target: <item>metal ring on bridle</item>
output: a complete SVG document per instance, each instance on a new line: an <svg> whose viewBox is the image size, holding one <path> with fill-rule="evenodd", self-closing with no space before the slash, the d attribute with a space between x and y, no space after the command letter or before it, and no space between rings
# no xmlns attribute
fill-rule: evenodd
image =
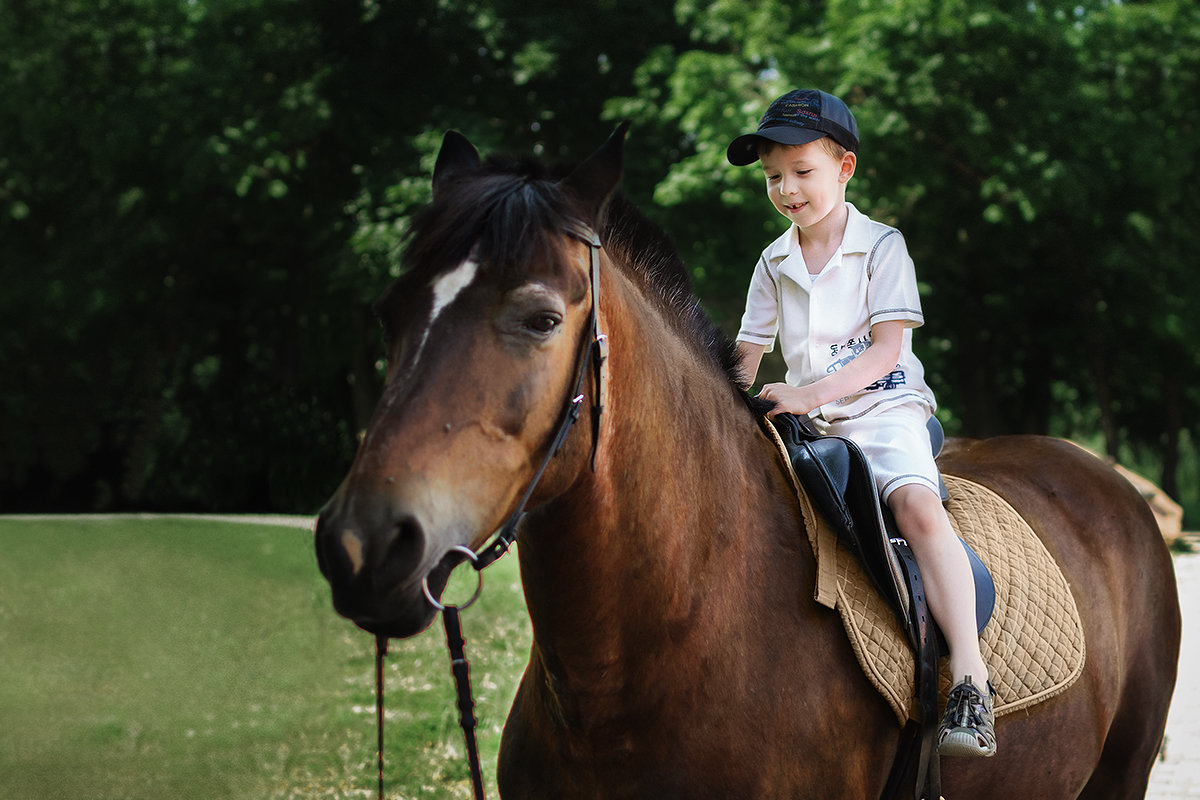
<svg viewBox="0 0 1200 800"><path fill-rule="evenodd" d="M482 588L482 570L476 570L477 580L477 586L474 593L467 602L461 605L455 606L460 609L465 609L474 604L481 594ZM428 589L427 577L422 579L422 590L429 603L438 611L444 611L447 606L434 598ZM455 545L450 549L465 554L473 563L478 561L478 556L474 551L464 545Z"/></svg>

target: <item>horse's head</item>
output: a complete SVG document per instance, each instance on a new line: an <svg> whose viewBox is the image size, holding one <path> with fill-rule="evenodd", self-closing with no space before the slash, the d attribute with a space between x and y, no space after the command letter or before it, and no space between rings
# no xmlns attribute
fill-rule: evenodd
<svg viewBox="0 0 1200 800"><path fill-rule="evenodd" d="M462 547L477 551L513 512L536 479L535 504L565 490L587 461L590 425L579 425L537 481L589 351L592 318L591 251L580 232L600 225L606 204L620 178L624 125L595 154L559 182L542 176L529 164L520 172L481 162L475 149L461 134L447 133L433 175L433 202L414 221L405 254L406 270L375 304L387 341L388 368L386 386L347 477L320 515L316 532L317 562L331 586L336 610L375 635L408 636L425 629L435 612L421 584L437 599L452 569L465 558Z"/></svg>

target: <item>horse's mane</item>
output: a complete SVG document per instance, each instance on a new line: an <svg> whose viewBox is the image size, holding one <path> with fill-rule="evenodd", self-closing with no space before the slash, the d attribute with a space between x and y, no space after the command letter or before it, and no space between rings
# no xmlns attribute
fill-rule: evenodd
<svg viewBox="0 0 1200 800"><path fill-rule="evenodd" d="M693 288L690 274L669 235L649 219L623 194L617 193L609 204L604 233L601 237L607 250L624 252L625 262L633 268L630 272L641 284L646 294L665 312L664 317L674 322L685 340L695 343L738 390L751 408L760 415L765 414L775 404L755 398L740 390L743 379L735 343L713 321L703 307Z"/></svg>
<svg viewBox="0 0 1200 800"><path fill-rule="evenodd" d="M413 217L402 259L409 269L402 278L427 281L471 257L486 268L500 270L500 281L520 282L520 268L555 241L575 218L570 199L557 183L569 170L563 167L549 168L537 161L490 158L479 166L441 186L433 202ZM609 203L600 238L611 255L624 255L610 260L628 265L627 272L674 325L685 340L693 343L736 388L742 382L735 345L706 314L693 290L690 275L669 236L637 209L627 197L618 192ZM766 412L759 401L740 392L755 411Z"/></svg>

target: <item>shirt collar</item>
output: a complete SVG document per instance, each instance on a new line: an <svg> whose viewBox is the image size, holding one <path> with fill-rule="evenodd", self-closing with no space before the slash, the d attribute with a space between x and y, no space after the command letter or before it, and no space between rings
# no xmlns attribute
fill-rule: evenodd
<svg viewBox="0 0 1200 800"><path fill-rule="evenodd" d="M849 215L841 246L842 253L864 253L868 252L873 242L870 219L858 210L853 204L847 203Z"/></svg>
<svg viewBox="0 0 1200 800"><path fill-rule="evenodd" d="M871 220L851 203L847 203L848 217L840 249L843 254L868 252L873 242ZM800 247L794 224L789 228L767 248L765 255L768 260L778 263Z"/></svg>

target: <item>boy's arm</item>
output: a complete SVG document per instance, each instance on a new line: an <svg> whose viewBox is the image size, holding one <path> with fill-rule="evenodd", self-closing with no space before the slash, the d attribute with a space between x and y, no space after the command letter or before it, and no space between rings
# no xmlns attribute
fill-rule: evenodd
<svg viewBox="0 0 1200 800"><path fill-rule="evenodd" d="M736 344L736 349L739 360L739 365L743 379L741 383L742 387L748 390L753 384L763 355L767 346L739 340Z"/></svg>
<svg viewBox="0 0 1200 800"><path fill-rule="evenodd" d="M899 359L906 323L902 320L891 320L871 325L871 345L842 369L806 386L794 387L783 382L765 385L758 396L778 403L770 415L784 412L807 414L825 404L855 393L887 375L894 369ZM740 353L743 343L738 343Z"/></svg>

